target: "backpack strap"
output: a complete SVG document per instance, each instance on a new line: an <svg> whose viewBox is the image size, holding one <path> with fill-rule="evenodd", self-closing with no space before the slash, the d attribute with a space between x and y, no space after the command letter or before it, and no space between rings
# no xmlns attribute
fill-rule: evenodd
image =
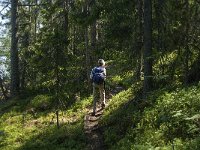
<svg viewBox="0 0 200 150"><path fill-rule="evenodd" d="M94 75L95 77L97 67L94 67L92 70L90 75L90 79L93 79Z"/></svg>

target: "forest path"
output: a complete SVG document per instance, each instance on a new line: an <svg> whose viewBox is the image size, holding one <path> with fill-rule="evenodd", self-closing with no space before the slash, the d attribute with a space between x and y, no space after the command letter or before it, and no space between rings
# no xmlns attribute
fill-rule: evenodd
<svg viewBox="0 0 200 150"><path fill-rule="evenodd" d="M99 104L97 107L97 111L95 115L95 116L90 115L92 114L92 110L91 108L90 113L85 116L84 121L84 128L88 143L88 147L86 147L90 150L102 150L106 149L104 144L103 141L104 141L103 136L101 132L101 128L99 126L99 121L103 113L103 109L102 109Z"/></svg>
<svg viewBox="0 0 200 150"><path fill-rule="evenodd" d="M102 109L100 104L98 104L97 107L96 111L95 116L92 116L92 108L89 109L89 113L84 117L84 130L87 138L88 144L87 150L105 150L107 149L105 144L104 143L103 135L102 132L103 132L100 126L99 125L99 121L102 116L104 109ZM112 97L112 96L117 94L118 93L124 89L118 85L114 90L109 91L106 97L106 105ZM106 106L107 108L107 105Z"/></svg>

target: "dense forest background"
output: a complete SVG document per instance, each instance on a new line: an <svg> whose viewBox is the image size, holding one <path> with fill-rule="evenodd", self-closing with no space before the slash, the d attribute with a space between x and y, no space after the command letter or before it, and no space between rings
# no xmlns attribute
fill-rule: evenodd
<svg viewBox="0 0 200 150"><path fill-rule="evenodd" d="M0 0L1 28L0 45L1 77L0 82L2 97L1 104L0 147L4 148L10 144L16 143L17 138L6 136L11 131L6 131L4 123L16 110L17 116L22 115L21 121L13 120L18 124L30 121L31 115L35 118L41 118L45 122L44 114L36 116L41 113L51 113L50 117L46 115L47 120L56 114L57 120L57 127L62 127L57 132L54 128L44 134L54 133L56 135L47 138L46 145L39 142L23 144L29 137L18 139L16 147L10 148L33 149L40 143L40 149L50 146L51 140L65 149L84 149L83 133L80 129L83 122L70 126L68 130L73 132L68 135L63 134L64 130L59 121L59 117L70 118L65 112L74 112L80 118L84 118L75 111L84 110L90 106L91 101L92 85L89 77L91 69L96 65L99 58L104 58L108 74L106 85L107 96L113 94L113 98L109 101L111 106L106 109L100 124L105 143L107 149L146 149L159 147L163 148L198 149L200 144L199 108L200 52L200 0L194 0L111 0L4 0ZM112 92L116 90L116 86L125 89L115 96ZM71 143L61 142L71 137ZM24 130L24 135L29 132L34 132ZM17 136L19 131L15 130ZM23 130L26 126L22 125ZM5 139L14 139L9 141Z"/></svg>
<svg viewBox="0 0 200 150"><path fill-rule="evenodd" d="M199 80L199 6L199 2L194 0L176 1L165 1L161 0L155 1L130 1L126 0L114 1L97 1L93 0L83 1L74 1L70 0L62 1L55 1L26 0L22 1L1 1L2 9L8 10L2 15L2 19L11 20L5 24L9 31L1 40L3 54L11 46L11 51L10 55L7 59L11 58L10 72L11 80L11 94L14 95L25 88L45 89L54 90L58 87L66 92L70 95L88 88L89 77L90 69L95 65L98 58L103 58L106 60L112 60L119 64L124 64L122 68L131 70L134 75L135 81L139 79L141 72L144 74L144 92L148 92L153 87L153 83L158 85L176 81L186 84L194 82ZM7 41L12 34L11 42ZM7 8L11 6L11 10Z"/></svg>

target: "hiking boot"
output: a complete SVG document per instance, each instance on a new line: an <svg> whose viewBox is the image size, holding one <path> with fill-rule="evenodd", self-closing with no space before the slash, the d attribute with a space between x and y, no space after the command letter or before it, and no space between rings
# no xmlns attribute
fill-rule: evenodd
<svg viewBox="0 0 200 150"><path fill-rule="evenodd" d="M105 104L103 104L101 106L103 110L105 108Z"/></svg>

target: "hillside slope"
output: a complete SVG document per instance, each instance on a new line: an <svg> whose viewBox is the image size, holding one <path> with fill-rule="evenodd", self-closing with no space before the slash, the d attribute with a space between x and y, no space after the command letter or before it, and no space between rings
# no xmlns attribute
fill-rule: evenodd
<svg viewBox="0 0 200 150"><path fill-rule="evenodd" d="M122 70L117 66L111 66L108 70L108 77L106 85L107 96L113 97L108 100L106 108L98 119L98 128L104 149L123 150L168 149L187 149L196 150L200 149L200 84L187 87L177 86L154 90L145 101L141 97L142 89L142 82L133 82L133 74L130 69ZM35 94L12 99L0 105L0 149L5 150L54 150L68 149L79 150L88 149L88 136L85 132L84 125L84 118L90 113L92 105L92 97L79 97L67 105L67 98L57 106L58 103L55 103L55 95L43 94ZM59 109L59 115L60 127L57 129L56 114Z"/></svg>
<svg viewBox="0 0 200 150"><path fill-rule="evenodd" d="M188 87L187 88L181 87L174 89L162 89L154 91L148 98L146 101L143 100L136 96L141 93L134 93L134 88L129 89L120 93L114 97L110 102L109 107L107 107L101 120L101 125L104 130L103 134L104 134L105 143L108 145L108 149L119 150L131 149L135 150L162 149L177 149L198 150L200 145L200 87L200 83L199 85Z"/></svg>

